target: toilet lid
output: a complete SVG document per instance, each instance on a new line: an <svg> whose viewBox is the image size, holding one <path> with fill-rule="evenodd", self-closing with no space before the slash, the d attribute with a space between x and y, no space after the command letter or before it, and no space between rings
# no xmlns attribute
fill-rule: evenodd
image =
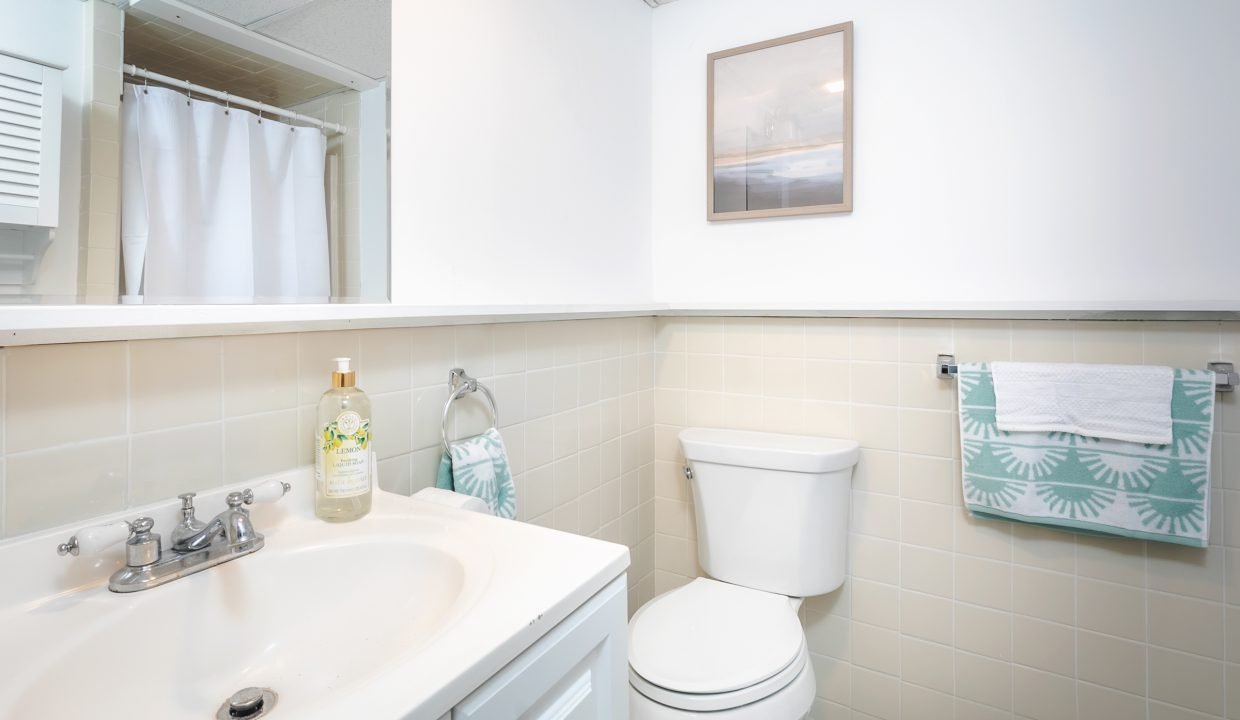
<svg viewBox="0 0 1240 720"><path fill-rule="evenodd" d="M796 659L803 643L803 631L787 597L699 577L685 586L654 599L637 611L629 625L629 656L631 669L652 684L681 693L724 693L752 686L777 674Z"/></svg>

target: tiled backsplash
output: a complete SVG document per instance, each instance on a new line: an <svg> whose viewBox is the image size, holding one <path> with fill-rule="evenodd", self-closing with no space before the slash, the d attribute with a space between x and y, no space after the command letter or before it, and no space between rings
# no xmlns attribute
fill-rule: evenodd
<svg viewBox="0 0 1240 720"><path fill-rule="evenodd" d="M653 593L653 322L652 318L217 337L16 347L3 349L3 473L0 477L0 536L10 537L311 463L314 405L330 383L333 356L355 357L359 386L371 395L381 487L405 495L432 484L440 453L440 424L450 368L460 365L493 388L518 490L519 519L627 544L633 551L629 578L634 608ZM483 404L473 398L454 404L453 431L457 437L483 430L488 422Z"/></svg>
<svg viewBox="0 0 1240 720"><path fill-rule="evenodd" d="M686 425L734 427L857 438L865 449L854 477L849 576L841 591L806 602L803 612L818 681L815 717L986 719L1240 718L1240 502L1240 411L1234 397L1219 394L1214 460L1211 545L1207 550L1064 533L1016 524L972 520L960 505L954 383L933 376L934 355L953 351L961 361L1005 359L1163 364L1201 368L1210 359L1240 359L1240 325L1209 323L1054 322L641 318L17 347L3 351L3 485L0 532L7 537L309 463L313 405L328 383L332 356L357 357L360 385L372 395L382 486L406 494L432 483L448 369L459 364L494 388L516 476L521 519L625 543L633 549L631 609L698 574L691 503L675 434ZM483 429L486 412L478 401L465 401L453 420L457 436Z"/></svg>
<svg viewBox="0 0 1240 720"><path fill-rule="evenodd" d="M1004 522L972 520L960 504L954 382L934 377L935 354L954 352L962 362L1004 359L1159 364L1199 368L1212 359L1240 360L1240 325L1209 323L939 321L664 318L659 320L656 348L656 593L665 591L698 574L691 500L675 435L686 425L732 427L856 438L864 449L854 477L849 576L840 591L807 601L803 613L817 677L815 716L920 720L1011 718L1103 720L1240 717L1240 416L1234 396L1219 394L1214 448L1211 546L1207 549L1078 535Z"/></svg>

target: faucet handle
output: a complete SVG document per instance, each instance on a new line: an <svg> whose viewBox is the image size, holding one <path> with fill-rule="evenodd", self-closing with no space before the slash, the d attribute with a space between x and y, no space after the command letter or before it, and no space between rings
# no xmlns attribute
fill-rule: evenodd
<svg viewBox="0 0 1240 720"><path fill-rule="evenodd" d="M187 547L187 541L206 527L205 523L197 519L193 500L197 493L182 493L178 496L181 501L181 519L170 533L170 541L174 549L184 551Z"/></svg>
<svg viewBox="0 0 1240 720"><path fill-rule="evenodd" d="M194 505L194 500L196 493L191 492L178 495L181 502L181 519L173 533L174 542L179 535L188 535L201 529L205 525L196 518L196 509Z"/></svg>
<svg viewBox="0 0 1240 720"><path fill-rule="evenodd" d="M121 542L129 537L131 529L130 523L123 521L110 524L79 529L67 542L58 545L57 550L58 554L62 556L68 555L77 556L81 554L92 555Z"/></svg>
<svg viewBox="0 0 1240 720"><path fill-rule="evenodd" d="M266 503L278 501L291 489L291 485L277 480L272 480L242 492L242 498L245 504Z"/></svg>
<svg viewBox="0 0 1240 720"><path fill-rule="evenodd" d="M139 517L129 524L131 533L126 543L126 564L130 567L141 567L151 565L159 561L162 555L162 541L159 534L152 532L155 523L151 517Z"/></svg>

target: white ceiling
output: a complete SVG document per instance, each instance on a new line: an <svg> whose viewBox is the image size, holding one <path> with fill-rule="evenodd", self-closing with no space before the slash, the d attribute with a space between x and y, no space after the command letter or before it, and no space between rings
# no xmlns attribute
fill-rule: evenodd
<svg viewBox="0 0 1240 720"><path fill-rule="evenodd" d="M188 4L227 20L377 79L389 77L391 65L391 0L183 0ZM674 0L643 0L655 8Z"/></svg>
<svg viewBox="0 0 1240 720"><path fill-rule="evenodd" d="M287 44L375 78L384 78L391 74L391 0L184 0L188 4Z"/></svg>

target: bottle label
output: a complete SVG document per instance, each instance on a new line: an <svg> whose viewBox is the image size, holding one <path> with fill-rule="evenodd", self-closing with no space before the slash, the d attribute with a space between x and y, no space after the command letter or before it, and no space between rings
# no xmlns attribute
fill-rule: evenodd
<svg viewBox="0 0 1240 720"><path fill-rule="evenodd" d="M371 472L369 444L370 440L369 420L352 411L344 411L332 422L323 427L320 437L321 443L316 465L319 473L324 495L331 498L345 498L366 494L370 489Z"/></svg>

